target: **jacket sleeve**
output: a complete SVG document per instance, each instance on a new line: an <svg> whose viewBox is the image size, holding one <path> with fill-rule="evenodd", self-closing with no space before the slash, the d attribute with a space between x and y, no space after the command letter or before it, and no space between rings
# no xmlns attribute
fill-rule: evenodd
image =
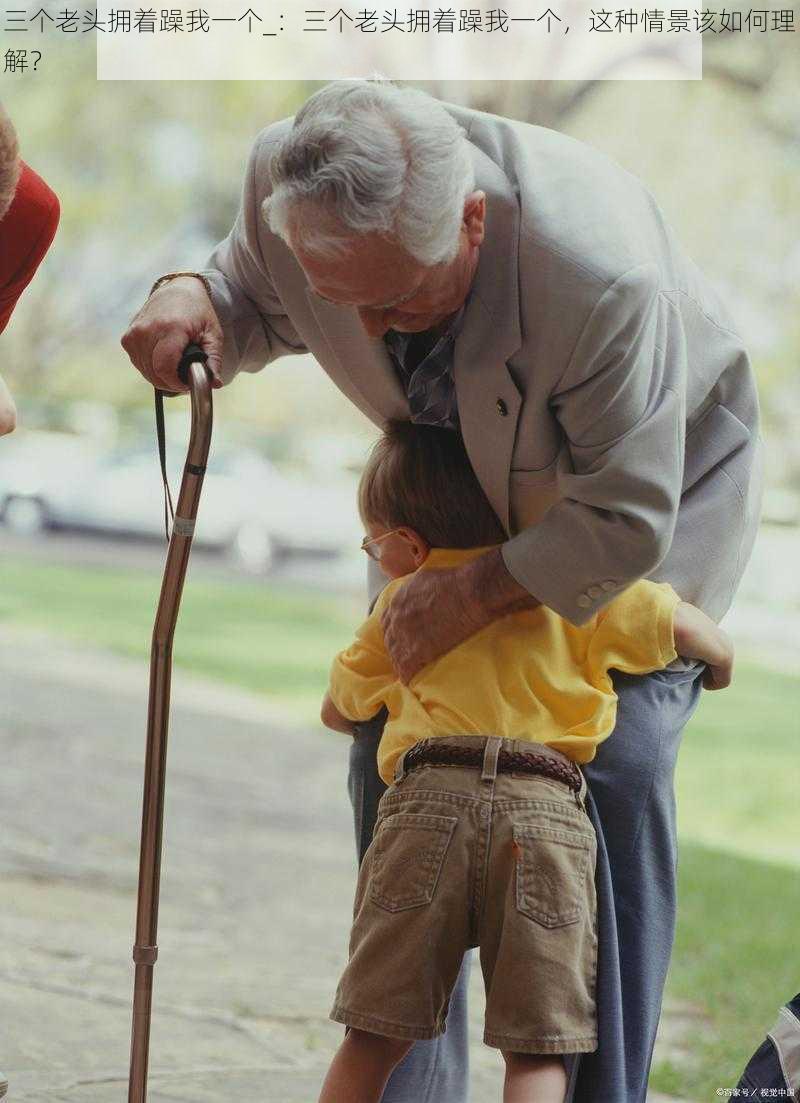
<svg viewBox="0 0 800 1103"><path fill-rule="evenodd" d="M632 674L643 674L662 669L677 657L674 644L673 621L675 609L680 599L670 585L641 580L630 587L599 613L596 628L591 636L587 652L588 677L591 683L597 685L613 669Z"/></svg>
<svg viewBox="0 0 800 1103"><path fill-rule="evenodd" d="M356 721L365 721L373 717L386 702L392 688L397 685L397 677L385 648L383 633L381 625L381 614L398 586L390 584L380 594L370 615L357 631L355 641L334 659L331 670L329 688L330 697L341 714L348 719Z"/></svg>
<svg viewBox="0 0 800 1103"><path fill-rule="evenodd" d="M211 285L212 301L224 333L222 376L226 383L239 371L256 372L281 355L305 353L307 349L291 321L275 288L261 242L264 232L263 201L271 193L269 159L277 141L262 133L256 140L249 156L243 184L241 203L234 225L227 237L215 248L202 272Z"/></svg>
<svg viewBox="0 0 800 1103"><path fill-rule="evenodd" d="M674 380L686 381L685 343L679 313L660 292L658 271L649 263L631 269L606 288L589 313L565 371L549 397L566 439L570 462L558 474L561 498L539 523L520 532L502 547L507 569L531 594L573 623L582 625L619 591L652 571L665 556L672 540L681 494L685 433L684 387L679 394Z"/></svg>

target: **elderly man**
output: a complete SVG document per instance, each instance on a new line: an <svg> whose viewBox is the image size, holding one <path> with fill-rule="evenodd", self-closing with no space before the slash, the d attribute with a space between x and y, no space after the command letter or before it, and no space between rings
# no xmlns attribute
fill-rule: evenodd
<svg viewBox="0 0 800 1103"><path fill-rule="evenodd" d="M251 150L237 222L202 272L163 277L122 340L136 367L157 386L180 390L174 367L185 344L197 340L207 351L219 385L285 354L311 351L341 389L376 425L400 416L462 432L472 464L509 537L502 547L457 570L425 573L406 586L384 621L387 645L403 679L491 620L521 606L543 603L579 625L639 577L670 581L683 597L719 618L731 601L751 547L758 515L758 403L748 357L733 324L641 183L595 150L552 131L442 104L418 92L379 82L341 81L321 89L295 116L263 130ZM676 846L673 774L681 733L697 702L702 672L680 661L665 673L614 678L619 701L616 731L586 771L592 795L588 805L599 836L598 1050L573 1067L573 1098L598 1103L643 1101L674 930ZM456 1103L467 1099L464 970L443 1039L417 1044L387 1085L384 1103ZM374 767L375 726L353 743L350 782L361 854L369 841L380 791Z"/></svg>

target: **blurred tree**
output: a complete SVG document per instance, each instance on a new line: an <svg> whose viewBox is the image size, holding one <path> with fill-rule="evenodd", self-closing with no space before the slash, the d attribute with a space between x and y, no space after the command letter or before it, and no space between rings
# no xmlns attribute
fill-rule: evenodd
<svg viewBox="0 0 800 1103"><path fill-rule="evenodd" d="M270 121L291 114L319 84L307 82L97 82L90 35L81 42L51 40L38 73L0 81L0 89L20 131L23 153L61 195L64 215L55 246L3 338L4 372L20 397L47 394L58 403L74 396L111 402L122 412L146 409L152 398L117 342L158 273L201 265L213 245L228 232L238 206L243 168L254 136ZM800 237L796 193L800 153L800 56L794 34L705 37L704 80L681 82L429 82L421 85L442 98L562 130L603 149L648 183L692 255L718 286L745 332L754 353L767 415L779 432L787 410L798 412ZM327 427L333 414L345 433L371 433L364 420L313 365L291 359L220 393L217 403L223 416L274 431L289 426Z"/></svg>

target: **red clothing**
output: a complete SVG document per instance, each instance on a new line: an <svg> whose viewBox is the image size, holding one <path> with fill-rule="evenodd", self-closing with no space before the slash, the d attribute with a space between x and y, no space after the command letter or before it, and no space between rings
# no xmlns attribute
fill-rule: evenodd
<svg viewBox="0 0 800 1103"><path fill-rule="evenodd" d="M12 204L0 223L0 334L4 330L18 299L36 272L54 237L59 220L60 208L58 198L36 172L23 162L19 180Z"/></svg>

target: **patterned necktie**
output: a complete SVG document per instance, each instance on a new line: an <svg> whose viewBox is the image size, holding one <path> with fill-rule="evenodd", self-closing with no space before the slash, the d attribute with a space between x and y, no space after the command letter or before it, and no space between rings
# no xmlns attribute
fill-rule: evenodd
<svg viewBox="0 0 800 1103"><path fill-rule="evenodd" d="M389 330L385 340L407 394L412 422L458 430L459 426L455 386L452 371L455 335L452 330L436 338L427 333L413 335Z"/></svg>

